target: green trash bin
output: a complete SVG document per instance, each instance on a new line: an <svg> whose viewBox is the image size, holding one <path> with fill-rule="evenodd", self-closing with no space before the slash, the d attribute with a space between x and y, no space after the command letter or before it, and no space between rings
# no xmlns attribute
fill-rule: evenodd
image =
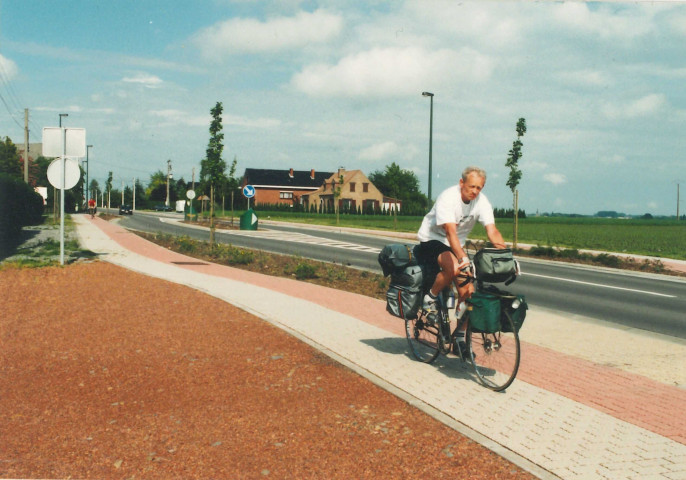
<svg viewBox="0 0 686 480"><path fill-rule="evenodd" d="M257 230L258 226L258 219L255 214L253 209L249 209L240 216L240 230Z"/></svg>

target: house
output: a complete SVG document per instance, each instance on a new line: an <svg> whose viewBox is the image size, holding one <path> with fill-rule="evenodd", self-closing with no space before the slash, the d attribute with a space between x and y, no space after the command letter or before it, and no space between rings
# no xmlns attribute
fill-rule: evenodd
<svg viewBox="0 0 686 480"><path fill-rule="evenodd" d="M377 211L390 202L396 204L400 202L385 197L371 182L361 170L355 170L347 171L343 168L339 168L337 172L326 179L319 189L303 196L303 203L306 209L314 207L319 210L324 209L335 210L335 199L338 198L338 211L356 211L359 207L363 212L371 210Z"/></svg>
<svg viewBox="0 0 686 480"><path fill-rule="evenodd" d="M260 169L246 168L241 186L252 185L255 189L255 196L253 200L255 204L278 204L301 205L303 196L318 190L326 180L332 176L332 172L317 172L313 169L306 171L297 171L292 168L288 170L266 169Z"/></svg>

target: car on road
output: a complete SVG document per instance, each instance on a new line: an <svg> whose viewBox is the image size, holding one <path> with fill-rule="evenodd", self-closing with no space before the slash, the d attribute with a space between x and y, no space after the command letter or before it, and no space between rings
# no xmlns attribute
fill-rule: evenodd
<svg viewBox="0 0 686 480"><path fill-rule="evenodd" d="M171 212L174 209L170 206L164 205L155 205L154 208L155 211Z"/></svg>
<svg viewBox="0 0 686 480"><path fill-rule="evenodd" d="M124 204L119 207L119 215L126 215L124 214L132 215L133 212L132 209L131 205Z"/></svg>

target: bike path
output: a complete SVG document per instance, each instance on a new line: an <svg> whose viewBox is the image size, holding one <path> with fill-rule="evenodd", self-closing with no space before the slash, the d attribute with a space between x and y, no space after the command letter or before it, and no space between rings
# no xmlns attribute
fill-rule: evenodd
<svg viewBox="0 0 686 480"><path fill-rule="evenodd" d="M672 385L685 385L683 372L686 347L681 341L577 319L569 319L532 307L522 330L522 365L515 383L503 394L494 393L480 386L468 366L454 357L442 357L430 366L408 358L402 321L388 315L383 301L283 278L272 277L205 262L168 251L106 221L75 217L82 245L102 255L103 259L130 269L199 289L233 304L287 330L383 386L542 478L587 479L653 478L686 480L686 390ZM634 354L641 358L640 365L630 363Z"/></svg>

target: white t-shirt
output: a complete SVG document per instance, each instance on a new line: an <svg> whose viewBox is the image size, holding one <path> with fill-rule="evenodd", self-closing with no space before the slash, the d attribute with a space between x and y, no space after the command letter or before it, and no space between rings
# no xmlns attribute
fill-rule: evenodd
<svg viewBox="0 0 686 480"><path fill-rule="evenodd" d="M457 232L460 243L464 245L469 234L473 228L477 220L484 226L495 223L492 206L485 195L481 193L472 201L466 204L462 200L459 185L455 185L442 192L438 197L432 209L424 218L418 233L418 238L421 243L432 240L437 240L449 246L446 233L442 225L449 223L457 223Z"/></svg>

